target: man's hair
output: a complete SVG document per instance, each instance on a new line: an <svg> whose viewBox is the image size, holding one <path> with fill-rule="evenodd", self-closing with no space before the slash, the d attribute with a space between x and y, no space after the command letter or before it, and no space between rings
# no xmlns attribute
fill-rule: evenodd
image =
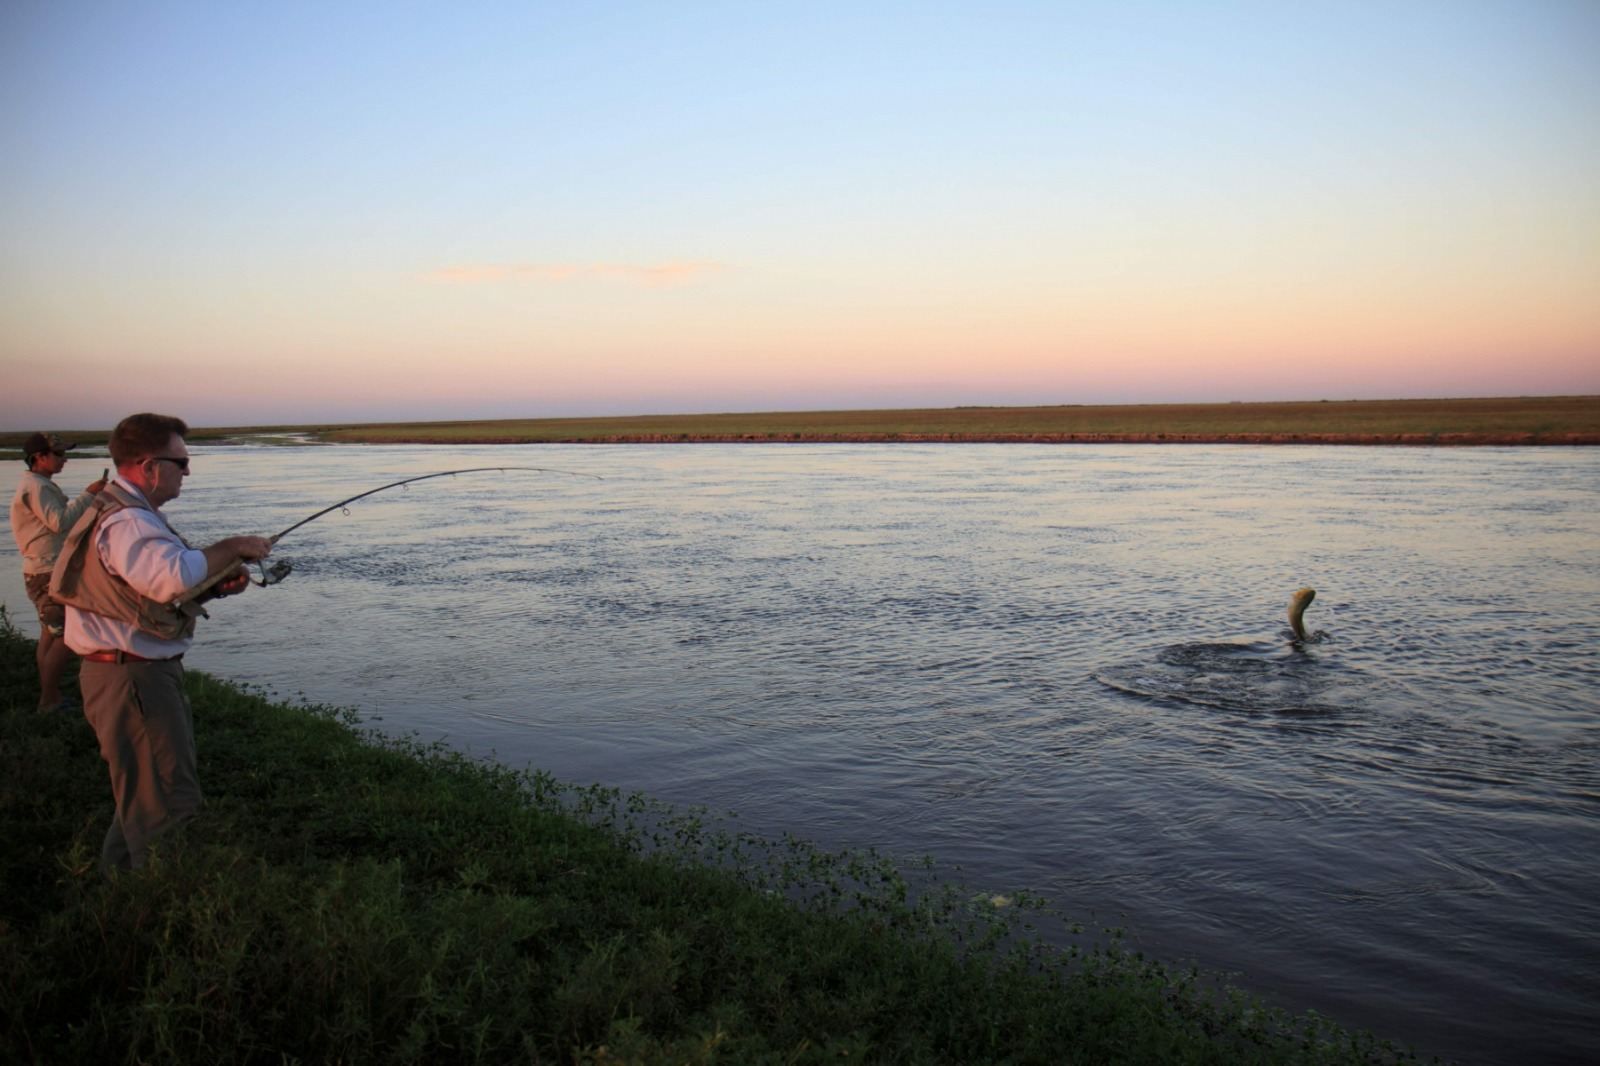
<svg viewBox="0 0 1600 1066"><path fill-rule="evenodd" d="M188 425L177 417L151 413L141 413L128 416L117 425L109 440L109 452L115 464L119 467L151 456L163 451L168 447L172 435L187 436Z"/></svg>

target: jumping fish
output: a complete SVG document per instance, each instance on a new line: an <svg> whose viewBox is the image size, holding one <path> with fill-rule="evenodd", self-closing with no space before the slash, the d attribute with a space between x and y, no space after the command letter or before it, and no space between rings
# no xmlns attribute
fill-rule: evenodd
<svg viewBox="0 0 1600 1066"><path fill-rule="evenodd" d="M1316 593L1314 589L1307 587L1298 590L1291 598L1288 608L1288 618L1297 642L1308 639L1303 623L1303 614L1315 598Z"/></svg>

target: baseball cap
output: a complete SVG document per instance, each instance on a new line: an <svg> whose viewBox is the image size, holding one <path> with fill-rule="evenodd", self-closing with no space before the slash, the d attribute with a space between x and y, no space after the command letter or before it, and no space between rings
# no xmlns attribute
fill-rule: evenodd
<svg viewBox="0 0 1600 1066"><path fill-rule="evenodd" d="M48 452L65 451L77 448L77 443L62 443L58 435L35 432L24 442L23 451L25 459L34 455Z"/></svg>

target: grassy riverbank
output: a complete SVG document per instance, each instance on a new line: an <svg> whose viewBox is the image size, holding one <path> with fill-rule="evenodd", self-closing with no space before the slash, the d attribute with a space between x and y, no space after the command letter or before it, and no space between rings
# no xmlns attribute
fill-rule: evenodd
<svg viewBox="0 0 1600 1066"><path fill-rule="evenodd" d="M190 675L207 809L142 872L105 885L94 865L109 806L104 768L83 716L36 712L31 640L0 628L0 1039L0 1060L22 1062L874 1062L1405 1062L1410 1056L1312 1017L1287 1018L1194 972L1146 961L1104 930L1063 952L1030 939L1029 924L1053 920L1026 900L976 895L872 855L826 854L795 840L764 841L710 829L698 813L663 811L645 800L469 760L445 750L363 735L344 713L286 705L198 674Z"/></svg>
<svg viewBox="0 0 1600 1066"><path fill-rule="evenodd" d="M407 443L663 442L722 441L956 441L1297 443L1446 445L1477 444L1600 444L1600 396L1471 399L1018 407L964 407L940 409L786 412L259 427L212 427L194 431L192 441L297 433L328 442ZM104 442L106 429L64 434L82 442ZM19 447L26 433L0 433L0 447Z"/></svg>
<svg viewBox="0 0 1600 1066"><path fill-rule="evenodd" d="M911 410L795 412L377 425L320 428L316 435L329 441L404 442L817 441L935 441L1339 443L1395 444L1600 443L1600 397L1511 399L1097 406L981 407Z"/></svg>

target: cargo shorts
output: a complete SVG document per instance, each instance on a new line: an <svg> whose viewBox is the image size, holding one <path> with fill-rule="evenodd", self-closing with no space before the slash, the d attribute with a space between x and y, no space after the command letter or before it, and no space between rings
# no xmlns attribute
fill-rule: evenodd
<svg viewBox="0 0 1600 1066"><path fill-rule="evenodd" d="M64 636L65 610L63 605L51 597L49 590L51 576L49 572L33 574L25 574L25 585L27 594L37 611L41 627L56 636Z"/></svg>

